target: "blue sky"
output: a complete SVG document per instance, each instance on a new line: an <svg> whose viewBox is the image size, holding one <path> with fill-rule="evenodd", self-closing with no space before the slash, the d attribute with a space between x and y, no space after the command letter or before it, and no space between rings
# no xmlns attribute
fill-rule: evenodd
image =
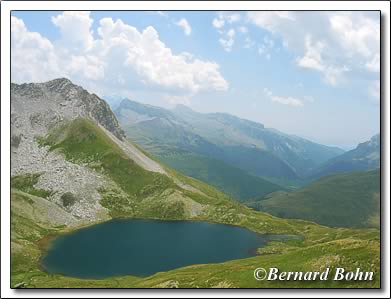
<svg viewBox="0 0 391 299"><path fill-rule="evenodd" d="M134 12L57 12L14 12L11 24L11 56L12 80L17 83L46 81L58 77L67 77L90 91L102 96L120 95L141 102L170 108L178 104L185 104L199 112L226 112L262 123L266 126L326 144L348 148L366 140L380 131L379 78L379 12Z"/></svg>

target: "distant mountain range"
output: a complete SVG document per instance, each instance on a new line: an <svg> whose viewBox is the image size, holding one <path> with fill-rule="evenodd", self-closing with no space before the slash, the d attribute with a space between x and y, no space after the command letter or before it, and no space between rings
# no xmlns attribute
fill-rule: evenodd
<svg viewBox="0 0 391 299"><path fill-rule="evenodd" d="M324 146L296 136L285 134L274 129L266 128L261 124L224 113L198 113L183 105L179 105L174 109L170 110L125 99L118 105L118 97L115 102L108 100L115 107L114 112L122 127L130 139L141 145L147 150L172 167L188 175L207 182L242 200L248 200L272 191L285 189L278 185L283 182L297 181L323 163L343 153L340 148ZM233 181L233 177L241 177Z"/></svg>
<svg viewBox="0 0 391 299"><path fill-rule="evenodd" d="M347 172L367 170L378 168L380 167L380 134L377 134L368 141L359 144L355 149L348 151L341 155L333 158L318 167L311 175L313 178L317 178L328 175Z"/></svg>

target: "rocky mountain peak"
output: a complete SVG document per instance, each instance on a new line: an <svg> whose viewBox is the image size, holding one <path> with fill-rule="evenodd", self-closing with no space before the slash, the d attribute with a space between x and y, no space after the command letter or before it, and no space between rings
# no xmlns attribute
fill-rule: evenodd
<svg viewBox="0 0 391 299"><path fill-rule="evenodd" d="M43 83L42 84L47 87L50 91L55 92L63 92L73 88L77 89L78 88L82 88L72 83L69 79L65 78L57 78L59 79L54 79L50 81Z"/></svg>
<svg viewBox="0 0 391 299"><path fill-rule="evenodd" d="M11 108L14 120L20 119L19 123L25 127L25 131L32 131L33 134L41 135L46 133L49 128L65 120L71 120L80 117L86 117L92 119L112 133L122 141L126 136L120 127L116 118L107 103L96 95L90 93L81 87L72 83L69 79L63 78L59 78L43 83L15 84L11 84Z"/></svg>

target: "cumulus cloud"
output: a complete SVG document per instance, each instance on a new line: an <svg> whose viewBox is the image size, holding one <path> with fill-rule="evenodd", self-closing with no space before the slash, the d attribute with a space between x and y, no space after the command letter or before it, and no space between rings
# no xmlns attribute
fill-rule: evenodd
<svg viewBox="0 0 391 299"><path fill-rule="evenodd" d="M192 29L188 22L185 18L183 18L181 19L175 24L182 28L184 32L187 36L191 34L192 30Z"/></svg>
<svg viewBox="0 0 391 299"><path fill-rule="evenodd" d="M90 12L84 11L66 11L61 14L51 18L52 19L53 24L59 28L61 32L61 40L59 41L64 49L72 51L83 51L87 50L91 48L93 44L93 37L91 29L90 30L93 20L90 16Z"/></svg>
<svg viewBox="0 0 391 299"><path fill-rule="evenodd" d="M35 80L36 81L42 81L61 75L61 69L55 49L52 43L47 39L36 32L29 32L26 27L23 21L11 15L11 75L13 80L17 82L23 82Z"/></svg>
<svg viewBox="0 0 391 299"><path fill-rule="evenodd" d="M340 44L348 53L357 55L370 60L376 59L379 53L380 41L380 28L379 23L375 19L364 16L358 17L350 12L349 14L335 15L331 15L329 19L332 29L335 33L335 35Z"/></svg>
<svg viewBox="0 0 391 299"><path fill-rule="evenodd" d="M72 55L70 59L70 63L66 66L68 71L71 76L81 74L81 77L92 80L98 80L104 78L104 62L95 56L91 55L84 55L86 56L78 55L79 56Z"/></svg>
<svg viewBox="0 0 391 299"><path fill-rule="evenodd" d="M29 31L21 19L12 16L11 35L12 80L15 82L42 81L62 76L66 76L75 81L87 86L93 85L105 93L112 92L112 90L127 88L142 89L146 88L181 94L194 94L198 92L214 90L222 91L227 90L228 84L219 71L219 65L212 61L200 60L187 53L175 53L160 40L158 32L151 26L141 31L119 19L104 18L99 21L96 39L91 29L92 21L88 12L65 12L51 19L53 24L60 29L61 37L55 41L51 41L37 33Z"/></svg>
<svg viewBox="0 0 391 299"><path fill-rule="evenodd" d="M275 38L280 38L284 46L296 54L296 62L298 66L320 72L328 84L338 85L349 71L361 70L379 73L380 61L380 30L378 14L361 12L286 12L280 11L278 12L247 12L247 21L273 34Z"/></svg>
<svg viewBox="0 0 391 299"><path fill-rule="evenodd" d="M270 99L273 102L277 103L294 107L300 107L304 105L304 102L305 100L290 96L280 96L274 95L272 91L267 88L264 88L263 91L264 95ZM313 101L314 100L310 97L309 96L310 101Z"/></svg>
<svg viewBox="0 0 391 299"><path fill-rule="evenodd" d="M171 50L160 40L157 32L154 28L150 26L140 32L134 27L125 24L120 20L114 21L108 17L100 21L101 26L98 31L103 43L104 52L108 52L115 50L121 52L124 57L125 65L135 71L146 82L169 88L177 88L193 92L197 92L203 90L226 90L228 85L219 72L219 66L215 63L192 58L187 54L174 55Z"/></svg>

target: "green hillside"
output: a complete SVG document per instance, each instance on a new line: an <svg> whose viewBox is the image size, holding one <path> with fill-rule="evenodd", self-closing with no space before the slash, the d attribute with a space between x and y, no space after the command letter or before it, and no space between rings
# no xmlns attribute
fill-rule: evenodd
<svg viewBox="0 0 391 299"><path fill-rule="evenodd" d="M287 218L304 219L316 222L323 225L343 227L380 227L380 169L366 172L357 172L324 177L306 187L294 192L280 192L272 193L253 205L258 209L279 217Z"/></svg>
<svg viewBox="0 0 391 299"><path fill-rule="evenodd" d="M266 195L272 192L286 189L262 178L250 174L238 168L232 166L216 159L209 158L204 156L173 149L169 153L163 154L157 156L161 161L173 168L187 175L205 182L215 187L236 199L238 199L243 202Z"/></svg>

